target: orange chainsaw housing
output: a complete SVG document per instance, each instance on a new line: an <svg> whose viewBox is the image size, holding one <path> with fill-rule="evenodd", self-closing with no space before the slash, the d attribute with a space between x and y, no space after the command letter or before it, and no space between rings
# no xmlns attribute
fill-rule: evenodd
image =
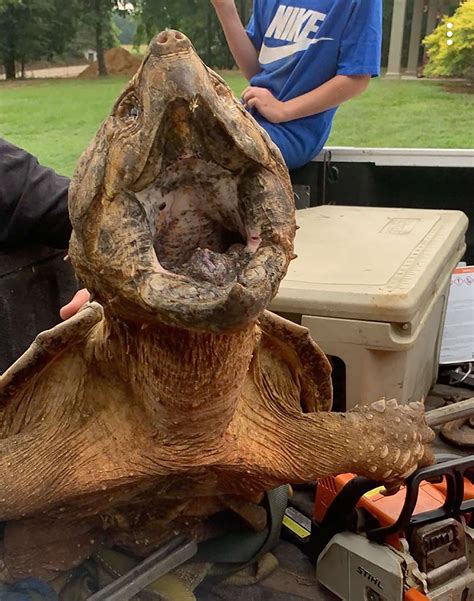
<svg viewBox="0 0 474 601"><path fill-rule="evenodd" d="M404 597L404 601L426 601L428 598L421 592L413 588L412 588L405 592Z"/></svg>
<svg viewBox="0 0 474 601"><path fill-rule="evenodd" d="M464 500L470 500L474 499L474 485L471 481L464 477ZM444 478L441 483L433 484L434 487L442 493L445 498L447 492L447 488L446 481Z"/></svg>
<svg viewBox="0 0 474 601"><path fill-rule="evenodd" d="M388 496L383 496L384 487L379 487L365 494L360 500L357 507L364 509L378 521L382 527L389 526L397 521L406 498L406 487L402 486L398 493ZM321 523L329 507L337 495L348 482L354 478L355 474L343 474L334 477L330 477L319 480L317 485L314 515L314 519L317 523ZM440 508L445 504L445 487L444 480L442 484L436 485L426 482L421 484L414 514L422 513ZM393 535L385 542L396 549L400 549L400 537L403 533Z"/></svg>
<svg viewBox="0 0 474 601"><path fill-rule="evenodd" d="M397 493L389 496L382 494L385 490L383 486L375 487L359 498L356 507L362 509L374 518L378 523L374 530L368 530L368 534L381 530L379 536L386 536L378 540L398 550L402 550L401 539L405 537L404 529L410 522L407 518L407 507L411 508L416 497L416 504L410 516L419 516L419 523L423 523L423 514L429 515L437 510L445 510L447 514L457 508L468 524L474 523L474 456L424 468L429 481L423 479L424 474L421 470L408 481L408 487L403 485ZM356 476L351 473L320 479L317 484L313 518L316 523L323 526L326 515L338 495ZM415 588L404 591L404 601L426 601L430 598ZM462 499L462 504L457 497L459 492ZM392 530L383 534L383 529ZM363 483L361 488L368 489ZM352 490L357 492L357 486ZM350 506L351 513L354 505Z"/></svg>

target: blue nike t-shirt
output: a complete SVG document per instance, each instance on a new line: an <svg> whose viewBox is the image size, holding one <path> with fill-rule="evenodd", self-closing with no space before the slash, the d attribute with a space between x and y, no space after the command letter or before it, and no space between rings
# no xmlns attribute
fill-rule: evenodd
<svg viewBox="0 0 474 601"><path fill-rule="evenodd" d="M250 85L267 88L282 102L302 95L313 90L337 75L379 75L381 59L382 0L272 0L254 0L254 11L247 28L247 33L258 52L261 71L251 79ZM327 141L337 107L318 114L284 123L271 124L255 110L251 111L257 121L263 126L280 149L290 169L304 165L317 155Z"/></svg>

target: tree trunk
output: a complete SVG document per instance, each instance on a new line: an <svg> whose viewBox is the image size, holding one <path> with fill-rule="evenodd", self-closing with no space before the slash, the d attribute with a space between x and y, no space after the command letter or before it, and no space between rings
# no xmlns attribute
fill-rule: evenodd
<svg viewBox="0 0 474 601"><path fill-rule="evenodd" d="M16 78L16 66L14 58L15 57L11 54L4 56L4 63L6 79L11 80Z"/></svg>
<svg viewBox="0 0 474 601"><path fill-rule="evenodd" d="M96 46L98 66L98 70L99 76L107 76L107 69L105 61L104 51L103 30L103 15L101 9L101 4L100 0L95 0L95 4L96 22L95 26L96 42Z"/></svg>

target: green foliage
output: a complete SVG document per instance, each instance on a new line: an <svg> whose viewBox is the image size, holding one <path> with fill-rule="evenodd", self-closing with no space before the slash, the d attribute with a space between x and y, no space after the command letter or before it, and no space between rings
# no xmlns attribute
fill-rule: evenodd
<svg viewBox="0 0 474 601"><path fill-rule="evenodd" d="M69 54L78 55L84 50L91 47L95 48L103 54L103 50L118 44L119 31L112 19L113 14L126 15L126 11L119 0L0 0L0 62L4 64L7 78L11 79L15 78L18 64L41 59L51 60L55 55Z"/></svg>
<svg viewBox="0 0 474 601"><path fill-rule="evenodd" d="M234 62L228 50L224 35L213 8L209 0L140 0L137 4L136 16L138 24L135 45L148 43L155 34L166 28L178 29L190 37L197 51L206 63L216 68L230 68L234 67ZM238 0L237 5L244 22L250 17L252 6L252 0Z"/></svg>
<svg viewBox="0 0 474 601"><path fill-rule="evenodd" d="M59 54L63 52L70 37L74 34L75 28L76 14L70 0L0 0L0 59L5 66L8 77L15 77L15 65L17 61L23 64L27 61L42 58L49 58L54 54Z"/></svg>
<svg viewBox="0 0 474 601"><path fill-rule="evenodd" d="M429 53L429 62L424 71L425 75L436 77L466 77L474 79L474 0L465 0L451 17L445 16L433 33L425 38L424 43ZM452 37L448 37L448 32L452 32ZM448 40L453 40L449 46ZM448 24L453 24L450 28Z"/></svg>

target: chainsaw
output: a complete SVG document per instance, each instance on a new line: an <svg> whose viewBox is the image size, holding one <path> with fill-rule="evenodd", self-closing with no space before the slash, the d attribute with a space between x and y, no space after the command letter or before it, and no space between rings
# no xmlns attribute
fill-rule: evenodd
<svg viewBox="0 0 474 601"><path fill-rule="evenodd" d="M311 513L296 500L288 506L283 522L283 537L298 545L315 565L319 582L344 601L474 601L474 455L465 458L439 457L438 464L420 469L411 476L396 494L388 496L384 488L365 478L347 474L322 479L317 482L315 499ZM474 413L474 398L427 413L427 421L432 427Z"/></svg>

